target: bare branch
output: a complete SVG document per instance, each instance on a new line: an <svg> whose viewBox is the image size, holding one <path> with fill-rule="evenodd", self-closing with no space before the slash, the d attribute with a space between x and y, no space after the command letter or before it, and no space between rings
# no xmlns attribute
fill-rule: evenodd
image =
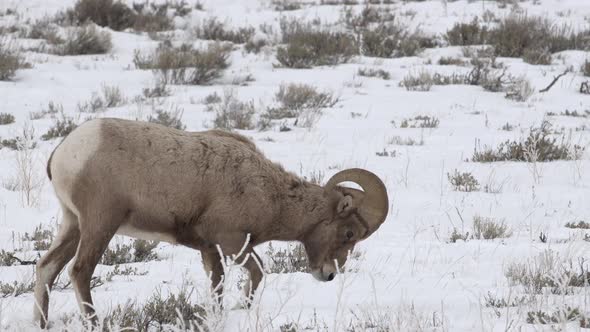
<svg viewBox="0 0 590 332"><path fill-rule="evenodd" d="M565 75L571 71L568 69L567 68L564 72L555 77L554 77L553 81L545 88L538 91L541 93L543 93L549 91L558 80Z"/></svg>

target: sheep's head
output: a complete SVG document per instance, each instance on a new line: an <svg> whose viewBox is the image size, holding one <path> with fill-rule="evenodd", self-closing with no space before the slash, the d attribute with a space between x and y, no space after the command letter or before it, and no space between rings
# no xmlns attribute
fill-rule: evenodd
<svg viewBox="0 0 590 332"><path fill-rule="evenodd" d="M355 244L371 235L385 221L389 206L387 193L384 183L374 174L364 169L348 169L335 174L323 188L328 199L332 211L329 218L320 221L313 230L309 232L303 241L308 257L313 276L320 281L330 281L334 278L337 271L343 267L346 262L348 255L354 248ZM364 190L360 190L338 186L341 182L354 182Z"/></svg>

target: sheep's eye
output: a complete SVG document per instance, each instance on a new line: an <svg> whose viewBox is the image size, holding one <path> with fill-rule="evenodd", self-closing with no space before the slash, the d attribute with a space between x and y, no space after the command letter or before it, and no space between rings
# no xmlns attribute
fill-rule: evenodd
<svg viewBox="0 0 590 332"><path fill-rule="evenodd" d="M353 232L349 230L350 231L347 231L346 235L349 240L354 236L354 233Z"/></svg>

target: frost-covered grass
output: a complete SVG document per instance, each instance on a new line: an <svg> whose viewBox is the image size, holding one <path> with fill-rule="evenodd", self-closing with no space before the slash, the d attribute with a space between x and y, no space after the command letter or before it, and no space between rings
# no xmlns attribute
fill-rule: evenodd
<svg viewBox="0 0 590 332"><path fill-rule="evenodd" d="M319 185L340 169L364 167L380 175L387 187L391 203L389 217L377 233L355 247L359 253L332 283L318 283L308 274L306 257L298 244L274 242L256 248L267 271L250 310L231 310L241 302L245 276L236 264L229 264L222 308L213 297L197 251L164 243L138 242L117 236L96 271L92 283L96 309L104 326L115 330L125 327L177 330L195 323L208 331L434 331L575 330L588 324L588 253L590 249L590 189L589 135L590 54L586 44L590 9L586 0L468 1L383 1L379 4L349 1L193 0L132 5L133 1L105 1L99 11L92 8L93 0L0 0L0 59L0 98L0 330L31 330L33 263L45 252L62 217L45 169L48 156L66 134L91 117L114 117L150 121L192 132L216 128L235 130L252 138L267 157ZM51 296L50 319L53 331L85 329L66 269Z"/></svg>

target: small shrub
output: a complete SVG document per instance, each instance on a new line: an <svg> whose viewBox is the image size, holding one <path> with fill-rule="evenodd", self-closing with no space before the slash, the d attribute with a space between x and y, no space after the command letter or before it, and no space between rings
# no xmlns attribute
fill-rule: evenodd
<svg viewBox="0 0 590 332"><path fill-rule="evenodd" d="M299 2L295 0L273 0L272 3L273 6L275 11L289 11L298 10L302 8L302 4Z"/></svg>
<svg viewBox="0 0 590 332"><path fill-rule="evenodd" d="M30 141L34 138L32 137L31 136L31 140L26 140L28 139L18 136L17 137L8 139L4 139L0 140L0 149L3 148L7 148L16 151L20 151L24 149L33 149L37 147L37 143L36 142L32 142ZM31 143L27 145L27 142L31 142Z"/></svg>
<svg viewBox="0 0 590 332"><path fill-rule="evenodd" d="M476 162L516 161L530 162L528 161L543 162L558 160L568 160L579 159L584 150L582 146L572 145L562 136L561 142L558 143L556 138L552 138L551 133L551 124L545 120L539 128L531 128L525 141L518 142L508 140L502 143L495 149L488 147L484 147L483 151L479 151L476 146L471 161Z"/></svg>
<svg viewBox="0 0 590 332"><path fill-rule="evenodd" d="M264 47L267 45L267 41L264 39L249 39L244 46L244 50L249 53L253 53L258 54L262 49Z"/></svg>
<svg viewBox="0 0 590 332"><path fill-rule="evenodd" d="M30 65L26 64L22 55L22 54L13 47L5 40L0 37L0 81L5 81L13 79L18 69L30 67Z"/></svg>
<svg viewBox="0 0 590 332"><path fill-rule="evenodd" d="M175 84L201 85L210 83L214 79L221 77L222 73L229 65L228 59L231 48L218 44L210 44L206 50L197 50L186 44L177 48L161 44L154 53L148 56L142 56L140 52L136 50L134 61L135 66L140 69L151 69L158 77L158 81L166 83Z"/></svg>
<svg viewBox="0 0 590 332"><path fill-rule="evenodd" d="M47 115L54 116L54 115L59 113L63 113L64 109L62 104L58 104L53 102L54 101L50 101L47 106L46 108L42 108L41 111L37 112L31 112L30 114L30 118L31 120L35 120L43 118Z"/></svg>
<svg viewBox="0 0 590 332"><path fill-rule="evenodd" d="M415 117L409 119L405 119L400 123L400 128L437 128L440 122L438 118L423 115L419 115Z"/></svg>
<svg viewBox="0 0 590 332"><path fill-rule="evenodd" d="M580 327L588 326L588 323L590 319L590 316L586 316L582 314L580 309L576 307L573 308L569 306L560 309L553 312L547 312L542 310L532 311L527 312L527 317L526 322L529 324L553 324L570 322L577 321L580 323Z"/></svg>
<svg viewBox="0 0 590 332"><path fill-rule="evenodd" d="M358 72L356 73L360 76L371 77L376 77L381 78L385 80L389 80L391 77L390 73L382 69L364 68L359 68Z"/></svg>
<svg viewBox="0 0 590 332"><path fill-rule="evenodd" d="M263 130L269 127L272 120L287 118L296 118L295 125L307 128L311 128L321 115L323 108L333 107L337 103L338 99L329 92L321 92L316 88L312 86L304 84L282 84L275 96L278 106L267 108L266 112L260 116L259 127Z"/></svg>
<svg viewBox="0 0 590 332"><path fill-rule="evenodd" d="M126 102L125 98L120 88L116 86L112 86L102 85L102 93L104 102L104 106L108 108L113 107L118 107L124 105Z"/></svg>
<svg viewBox="0 0 590 332"><path fill-rule="evenodd" d="M282 249L277 249L272 246L272 243L269 243L268 247L264 255L269 258L269 262L265 265L268 273L286 273L305 272L309 272L310 270L306 252L303 245L299 244Z"/></svg>
<svg viewBox="0 0 590 332"><path fill-rule="evenodd" d="M134 8L137 13L134 19L132 28L137 31L145 31L149 33L160 31L170 30L174 28L173 20L168 15L168 9L171 4L169 1L161 4L157 4L152 2L152 3L134 4ZM181 11L185 11L187 9L181 9Z"/></svg>
<svg viewBox="0 0 590 332"><path fill-rule="evenodd" d="M135 18L135 13L121 1L105 0L78 0L75 5L73 10L73 14L78 22L83 23L91 21L100 26L105 27L109 27L116 31L120 31L130 27L133 25Z"/></svg>
<svg viewBox="0 0 590 332"><path fill-rule="evenodd" d="M205 310L201 306L192 303L190 299L194 297L192 294L193 290L186 288L182 288L178 294L170 294L165 298L159 290L144 303L140 304L128 302L124 305L118 305L112 311L108 313L104 319L104 326L117 327L111 330L125 330L148 331L156 330L161 331L169 330L173 326L179 325L179 329L186 330L202 330L201 325L206 314Z"/></svg>
<svg viewBox="0 0 590 332"><path fill-rule="evenodd" d="M354 31L361 31L368 28L371 25L382 24L387 22L391 22L395 20L395 16L390 9L386 7L369 6L365 6L358 14L353 8L343 8L344 14L343 20L347 28L348 28Z"/></svg>
<svg viewBox="0 0 590 332"><path fill-rule="evenodd" d="M358 49L354 37L347 33L339 32L334 32L316 29L310 24L303 24L296 21L281 21L282 41L288 45L278 47L276 57L281 66L292 68L308 68L325 65L332 66L339 64L348 62L350 58L358 53Z"/></svg>
<svg viewBox="0 0 590 332"><path fill-rule="evenodd" d="M368 29L364 29L361 34L362 42L362 53L366 56L386 58L392 58L410 56L415 56L424 48L429 47L433 47L435 43L431 38L423 36L419 31L410 32L406 27L396 23L381 23L375 27Z"/></svg>
<svg viewBox="0 0 590 332"><path fill-rule="evenodd" d="M456 23L451 29L447 31L445 38L449 43L450 45L457 46L476 45L485 44L487 40L488 36L488 29L484 26L480 26L478 19L474 17L474 20L470 23Z"/></svg>
<svg viewBox="0 0 590 332"><path fill-rule="evenodd" d="M156 242L141 240L134 240L133 244L125 244L121 245L117 244L114 249L107 248L101 259L100 264L107 265L117 265L131 263L152 261L158 259L158 255L152 251L157 247L158 243Z"/></svg>
<svg viewBox="0 0 590 332"><path fill-rule="evenodd" d="M464 66L468 64L463 60L459 58L451 57L441 57L438 62L438 65L449 65Z"/></svg>
<svg viewBox="0 0 590 332"><path fill-rule="evenodd" d="M48 250L53 240L53 230L46 228L42 225L38 225L31 234L25 233L21 240L33 242L34 250Z"/></svg>
<svg viewBox="0 0 590 332"><path fill-rule="evenodd" d="M492 218L486 218L479 216L475 216L473 220L473 237L476 239L486 239L506 238L510 237L512 233L504 222L497 222Z"/></svg>
<svg viewBox="0 0 590 332"><path fill-rule="evenodd" d="M502 69L494 68L494 61L489 62L480 60L476 58L472 60L473 68L465 78L465 84L481 86L484 90L492 92L504 92L509 84L514 81L514 77L506 73L506 69Z"/></svg>
<svg viewBox="0 0 590 332"><path fill-rule="evenodd" d="M223 99L221 103L209 105L212 111L216 113L213 125L216 128L228 130L237 129L245 130L254 128L252 119L255 113L255 110L253 102L242 102L237 99L233 91L234 90L226 90L224 94Z"/></svg>
<svg viewBox="0 0 590 332"><path fill-rule="evenodd" d="M590 77L590 60L586 59L584 63L581 68L581 70L584 76L589 77Z"/></svg>
<svg viewBox="0 0 590 332"><path fill-rule="evenodd" d="M111 34L105 31L99 31L93 24L89 24L82 27L71 28L68 32L64 43L56 46L53 51L55 53L59 55L79 55L102 54L108 53L112 49Z"/></svg>
<svg viewBox="0 0 590 332"><path fill-rule="evenodd" d="M420 91L424 92L429 91L434 84L434 80L432 74L429 72L424 70L416 74L407 74L399 84L401 87L405 87L407 91Z"/></svg>
<svg viewBox="0 0 590 332"><path fill-rule="evenodd" d="M41 137L42 140L48 140L60 137L64 137L66 136L77 127L77 125L72 118L62 115L62 119L57 119L52 127L44 134Z"/></svg>
<svg viewBox="0 0 590 332"><path fill-rule="evenodd" d="M506 131L513 131L515 127L515 126L507 122L507 123L502 126L501 129L501 130Z"/></svg>
<svg viewBox="0 0 590 332"><path fill-rule="evenodd" d="M456 169L453 174L447 173L448 180L456 191L468 192L477 191L480 189L480 185L476 178L469 172L465 172L461 173Z"/></svg>
<svg viewBox="0 0 590 332"><path fill-rule="evenodd" d="M565 227L575 229L590 229L590 223L588 223L584 221L578 221L577 223L573 222L569 222L565 224Z"/></svg>
<svg viewBox="0 0 590 332"><path fill-rule="evenodd" d="M49 44L54 45L63 43L64 41L62 37L60 37L58 28L56 24L52 23L50 19L42 19L36 21L30 28L26 34L26 38L35 39L45 39Z"/></svg>
<svg viewBox="0 0 590 332"><path fill-rule="evenodd" d="M553 294L572 294L572 288L583 287L587 287L590 283L590 273L584 261L580 261L580 266L577 268L573 266L572 262L562 261L558 254L550 250L546 250L532 259L528 259L525 263L512 263L508 266L504 274L510 283L523 286L527 293L534 294L542 294L544 289L548 289Z"/></svg>
<svg viewBox="0 0 590 332"><path fill-rule="evenodd" d="M0 113L0 125L7 125L15 122L15 118L12 114L8 113Z"/></svg>
<svg viewBox="0 0 590 332"><path fill-rule="evenodd" d="M424 145L424 142L422 138L418 141L412 138L403 138L400 136L393 136L393 137L389 139L388 144L395 145L413 146Z"/></svg>
<svg viewBox="0 0 590 332"><path fill-rule="evenodd" d="M23 294L32 292L34 288L35 284L34 282L21 282L15 281L11 283L0 282L0 298L17 297Z"/></svg>
<svg viewBox="0 0 590 332"><path fill-rule="evenodd" d="M142 91L143 96L146 98L158 98L170 96L171 94L170 90L167 87L167 83L162 81L156 80L154 87L150 88L144 88Z"/></svg>
<svg viewBox="0 0 590 332"><path fill-rule="evenodd" d="M148 271L144 271L140 272L136 267L126 266L125 266L122 270L120 265L115 265L112 271L108 272L105 278L106 282L112 282L115 276L124 276L128 277L133 276L142 276L147 275Z"/></svg>
<svg viewBox="0 0 590 332"><path fill-rule="evenodd" d="M580 84L580 90L579 88L580 93L585 94L590 94L590 81L585 81Z"/></svg>
<svg viewBox="0 0 590 332"><path fill-rule="evenodd" d="M185 130L186 126L182 123L181 119L183 114L183 109L176 108L169 111L165 111L160 109L155 110L157 116L151 116L148 118L148 122L156 123L162 125L180 130Z"/></svg>
<svg viewBox="0 0 590 332"><path fill-rule="evenodd" d="M223 23L217 20L218 19L214 17L207 20L200 26L196 27L194 31L197 38L218 41L227 41L238 44L242 44L247 42L251 39L255 32L255 29L251 27L247 28L240 28L236 30L228 30Z"/></svg>
<svg viewBox="0 0 590 332"><path fill-rule="evenodd" d="M526 77L522 76L515 79L506 86L505 91L505 98L513 100L519 102L524 102L530 98L535 91L530 82Z"/></svg>
<svg viewBox="0 0 590 332"><path fill-rule="evenodd" d="M105 111L106 109L105 101L100 97L98 93L94 92L89 100L85 102L79 102L77 105L78 111L82 113L95 113Z"/></svg>
<svg viewBox="0 0 590 332"><path fill-rule="evenodd" d="M11 266L16 262L15 255L14 257L15 253L13 250L12 252L6 251L2 249L1 251L0 249L0 267L5 266Z"/></svg>
<svg viewBox="0 0 590 332"><path fill-rule="evenodd" d="M218 103L222 102L222 98L215 92L208 95L203 99L203 103L207 105Z"/></svg>
<svg viewBox="0 0 590 332"><path fill-rule="evenodd" d="M523 57L524 62L535 65L550 65L552 60L552 55L548 51L544 49L532 48L528 48L523 51L522 59Z"/></svg>
<svg viewBox="0 0 590 332"><path fill-rule="evenodd" d="M278 119L288 117L297 117L305 110L309 109L318 110L323 108L332 107L338 101L330 92L321 92L316 88L312 86L304 84L296 84L292 83L287 85L283 84L279 87L279 91L275 95L275 100L280 104L279 109L272 112L272 119Z"/></svg>
<svg viewBox="0 0 590 332"><path fill-rule="evenodd" d="M502 297L496 296L488 292L484 299L484 303L486 307L499 308L513 307L517 307L523 305L528 301L525 296L507 297Z"/></svg>
<svg viewBox="0 0 590 332"><path fill-rule="evenodd" d="M143 262L153 260L157 260L158 258L157 254L152 251L158 246L158 242L152 241L138 240L133 241L134 257L134 262Z"/></svg>
<svg viewBox="0 0 590 332"><path fill-rule="evenodd" d="M376 156L383 157L396 157L397 153L395 150L389 151L387 151L384 147L382 151L375 152Z"/></svg>
<svg viewBox="0 0 590 332"><path fill-rule="evenodd" d="M454 228L449 238L449 242L451 243L455 243L460 240L463 241L467 241L471 237L469 232L464 233L460 232L455 228Z"/></svg>
<svg viewBox="0 0 590 332"><path fill-rule="evenodd" d="M522 57L526 51L532 54L537 54L546 53L550 54L566 50L579 49L583 50L590 46L590 41L586 38L590 32L584 31L574 34L568 26L556 26L548 19L538 17L522 15L511 15L500 21L498 25L490 31L490 42L494 47L496 56L513 57Z"/></svg>

